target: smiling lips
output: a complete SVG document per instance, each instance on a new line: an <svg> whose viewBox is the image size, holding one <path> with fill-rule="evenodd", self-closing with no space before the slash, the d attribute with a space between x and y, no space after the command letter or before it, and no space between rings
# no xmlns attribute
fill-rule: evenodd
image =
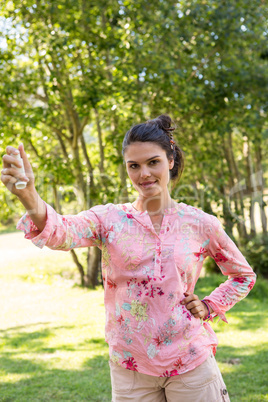
<svg viewBox="0 0 268 402"><path fill-rule="evenodd" d="M148 181L146 182L144 182L140 184L142 187L147 188L151 187L157 182L155 181L152 182L151 180L150 182Z"/></svg>

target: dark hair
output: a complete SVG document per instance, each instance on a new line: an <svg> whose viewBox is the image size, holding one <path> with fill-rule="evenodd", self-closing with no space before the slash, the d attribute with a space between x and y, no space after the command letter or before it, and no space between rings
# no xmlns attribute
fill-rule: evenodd
<svg viewBox="0 0 268 402"><path fill-rule="evenodd" d="M184 159L183 152L178 145L174 142L172 143L173 138L172 133L174 129L172 126L172 122L171 118L167 115L161 115L156 118L148 121L144 123L138 124L130 128L130 129L125 135L122 146L122 154L124 154L128 145L135 142L153 142L159 145L166 153L167 159L174 159L174 165L170 172L170 179L174 180L180 177L183 171L184 165Z"/></svg>

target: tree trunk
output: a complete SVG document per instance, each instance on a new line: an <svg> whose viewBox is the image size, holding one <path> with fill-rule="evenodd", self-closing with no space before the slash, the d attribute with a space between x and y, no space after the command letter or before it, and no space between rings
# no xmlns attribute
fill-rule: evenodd
<svg viewBox="0 0 268 402"><path fill-rule="evenodd" d="M247 178L246 176L247 191L250 198L249 215L250 213L250 236L253 237L256 233L255 216L254 212L255 208L255 192L256 190L255 185L254 174L251 156L250 149L250 142L248 136L246 136L246 140L244 143L243 152L246 162L246 166Z"/></svg>
<svg viewBox="0 0 268 402"><path fill-rule="evenodd" d="M230 196L234 196L235 209L237 222L237 226L240 238L245 240L248 237L245 224L245 215L243 197L243 191L241 183L241 179L235 160L233 150L232 139L232 135L229 129L227 139L223 141L224 145L225 156L227 160L230 173L230 184L231 182Z"/></svg>
<svg viewBox="0 0 268 402"><path fill-rule="evenodd" d="M263 234L267 234L267 219L265 211L265 203L263 197L264 187L264 183L262 165L262 156L261 143L259 140L256 144L255 151L256 164L257 172L256 176L257 182L258 197L258 201L260 209L260 214L262 229Z"/></svg>
<svg viewBox="0 0 268 402"><path fill-rule="evenodd" d="M122 158L121 147L122 145L120 141L120 147L119 144L115 144L116 149L118 157L123 162L119 165L118 169L119 171L120 183L118 191L118 198L115 202L124 203L129 202L129 197L127 185L127 175L126 168L124 164ZM116 137L116 133L118 130L119 121L119 117L115 114L117 113L115 111L114 113L111 124L111 131L114 137L115 139Z"/></svg>
<svg viewBox="0 0 268 402"><path fill-rule="evenodd" d="M226 194L226 189L222 187L221 190L222 190L223 198L223 211L226 227L227 225L233 228L233 220L234 216L232 212L231 200L231 196ZM225 156L229 170L229 188L232 189L235 187L235 184L232 172L230 158L229 153L225 144L224 142L223 144ZM237 193L233 193L233 200L235 208L235 217L236 221L239 214L239 210L238 206ZM239 230L239 224L238 226L238 232Z"/></svg>
<svg viewBox="0 0 268 402"><path fill-rule="evenodd" d="M127 175L125 167L125 165L121 164L120 163L119 168L120 183L119 192L119 203L124 203L129 202L129 198L127 186Z"/></svg>
<svg viewBox="0 0 268 402"><path fill-rule="evenodd" d="M82 169L82 165L80 159L78 144L77 145L77 146L71 148L73 157L73 170L76 178L77 188L77 194L79 198L79 206L80 204L82 209L86 209L86 193L87 195L86 183L83 176Z"/></svg>
<svg viewBox="0 0 268 402"><path fill-rule="evenodd" d="M86 286L91 288L95 288L98 283L98 275L100 267L101 257L101 252L99 248L97 247L91 247L88 249L87 262L87 271L86 282Z"/></svg>
<svg viewBox="0 0 268 402"><path fill-rule="evenodd" d="M54 181L52 185L53 189L53 195L54 203L56 211L60 214L62 214L62 212L61 207L59 194L57 190L57 186L55 182Z"/></svg>
<svg viewBox="0 0 268 402"><path fill-rule="evenodd" d="M99 144L100 160L100 172L103 173L104 173L104 150L102 138L102 133L101 129L99 116L98 111L95 107L94 109L95 115L97 127L98 137Z"/></svg>
<svg viewBox="0 0 268 402"><path fill-rule="evenodd" d="M224 222L225 229L227 233L232 239L234 238L233 234L233 230L234 224L233 216L230 212L230 208L229 204L227 200L226 191L224 187L225 186L220 186L221 193L223 194L223 203L222 207Z"/></svg>
<svg viewBox="0 0 268 402"><path fill-rule="evenodd" d="M77 256L74 250L72 250L74 249L70 250L73 260L78 269L80 275L81 285L81 286L85 286L85 276L83 267L79 261Z"/></svg>
<svg viewBox="0 0 268 402"><path fill-rule="evenodd" d="M240 207L241 214L241 218L240 223L239 223L242 236L243 239L247 239L248 235L247 234L245 222L245 214L243 196L243 187L241 183L241 176L238 169L235 159L234 155L232 139L232 133L230 129L228 132L228 142L230 154L231 164L233 166L233 170L238 188L238 196Z"/></svg>

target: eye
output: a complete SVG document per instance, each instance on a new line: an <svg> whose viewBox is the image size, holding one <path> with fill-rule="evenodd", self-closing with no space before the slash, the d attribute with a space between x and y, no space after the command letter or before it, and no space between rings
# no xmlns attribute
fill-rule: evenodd
<svg viewBox="0 0 268 402"><path fill-rule="evenodd" d="M160 162L160 161L156 159L157 160L153 160L149 163L155 165L156 164Z"/></svg>
<svg viewBox="0 0 268 402"><path fill-rule="evenodd" d="M136 164L132 164L129 166L131 169L135 169L138 165Z"/></svg>

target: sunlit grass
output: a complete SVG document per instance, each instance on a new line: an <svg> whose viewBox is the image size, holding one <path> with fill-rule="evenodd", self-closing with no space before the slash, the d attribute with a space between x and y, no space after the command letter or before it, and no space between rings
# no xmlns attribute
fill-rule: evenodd
<svg viewBox="0 0 268 402"><path fill-rule="evenodd" d="M32 283L53 284L51 283L60 282L61 286L64 286L64 282L71 286L79 283L79 274L69 252L60 251L47 255L40 254L40 258L36 257L28 258L24 261L16 260L8 264L7 269L3 270L0 269L0 278L6 281L20 280ZM83 266L86 258L84 250L80 249L75 252Z"/></svg>

